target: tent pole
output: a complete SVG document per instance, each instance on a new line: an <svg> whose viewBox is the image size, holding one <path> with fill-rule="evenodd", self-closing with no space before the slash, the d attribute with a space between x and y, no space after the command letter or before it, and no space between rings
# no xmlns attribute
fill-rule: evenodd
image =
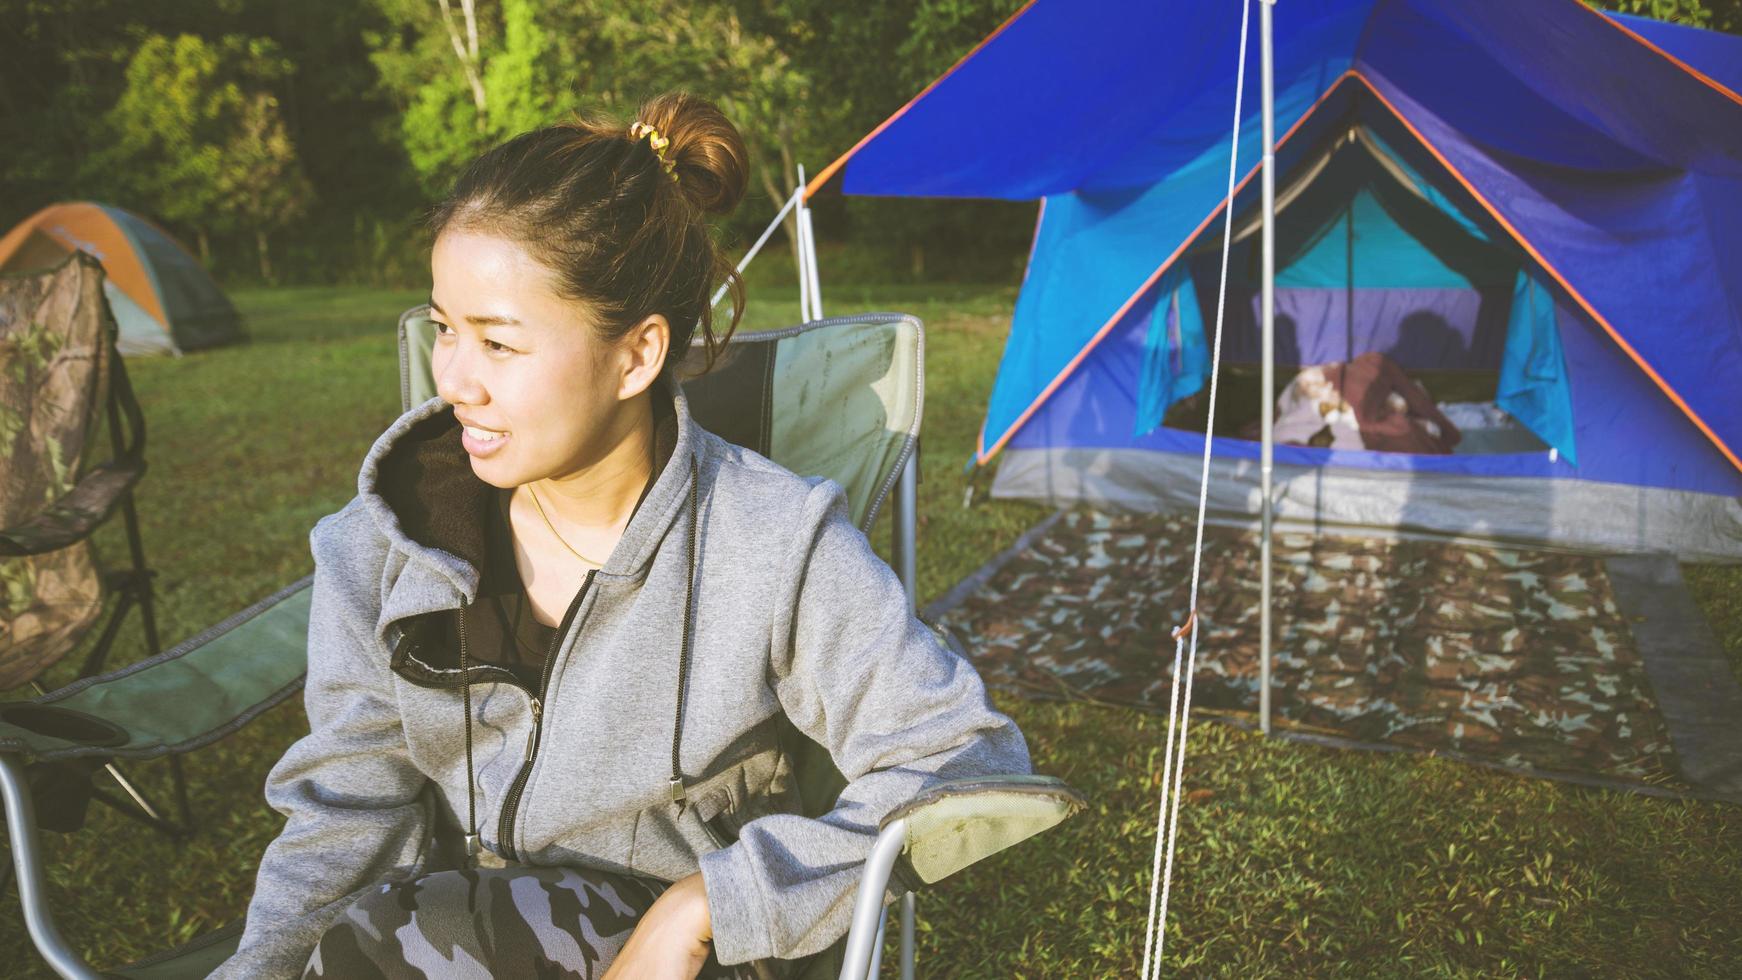
<svg viewBox="0 0 1742 980"><path fill-rule="evenodd" d="M797 207L794 217L797 249L796 253L797 265L796 271L799 281L800 322L807 322L811 320L811 300L809 292L810 278L808 270L809 256L808 244L806 240L804 217L806 206L803 195L805 184L805 168L801 162L797 167L797 181L800 189L796 197Z"/></svg>
<svg viewBox="0 0 1742 980"><path fill-rule="evenodd" d="M807 319L812 320L819 320L824 318L820 289L820 274L812 214L807 201L801 201L799 217L802 227L802 235L806 248L811 312Z"/></svg>
<svg viewBox="0 0 1742 980"><path fill-rule="evenodd" d="M803 192L802 187L790 197L770 223L736 266L736 271L741 275L789 213L798 203ZM717 306L729 291L729 283L722 283L713 296L709 307Z"/></svg>
<svg viewBox="0 0 1742 980"><path fill-rule="evenodd" d="M1263 152L1262 171L1262 207L1263 211L1261 305L1262 340L1261 485L1262 525L1261 529L1260 666L1260 722L1262 732L1268 735L1271 730L1272 603L1273 469L1274 364L1274 273L1275 247L1274 230L1275 210L1272 15L1275 0L1259 0L1261 15L1261 87Z"/></svg>

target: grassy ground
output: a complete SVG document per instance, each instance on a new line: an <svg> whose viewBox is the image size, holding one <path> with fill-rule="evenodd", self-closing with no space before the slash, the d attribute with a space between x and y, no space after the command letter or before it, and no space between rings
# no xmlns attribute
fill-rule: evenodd
<svg viewBox="0 0 1742 980"><path fill-rule="evenodd" d="M1735 976L1742 972L1742 808L1667 801L1516 778L1427 757L1360 754L1286 744L1206 722L1192 726L1166 957L1170 974L1230 976ZM163 640L171 644L312 570L305 536L315 520L351 498L362 453L399 411L392 323L418 294L327 288L241 293L253 340L247 345L130 365L151 426L151 471L139 493L145 543L158 577ZM1135 974L1142 955L1164 722L1136 712L1081 704L1040 704L994 695L1028 735L1037 770L1061 776L1090 796L1091 810L1043 837L969 869L921 899L920 969L928 977L1103 976ZM46 835L53 897L65 936L101 964L121 963L242 916L259 854L283 823L260 799L265 772L307 725L296 699L234 736L187 759L202 831L180 850L100 807L79 835ZM920 601L930 601L1046 513L1039 506L984 499L984 474L972 508L963 509L964 473L998 358L1014 290L943 286L830 290L829 312L898 308L926 320L928 383L920 492ZM1691 578L1728 651L1742 661L1742 574L1706 568ZM0 959L9 975L48 976L28 946L14 894L0 900ZM753 289L749 327L777 325L797 309L791 293ZM130 767L147 788L167 798L168 769L158 762ZM105 556L125 554L117 521L98 535ZM53 686L74 672L71 658L46 679ZM136 647L119 650L114 664L137 658ZM887 523L873 537L886 554ZM138 644L137 619L123 635Z"/></svg>

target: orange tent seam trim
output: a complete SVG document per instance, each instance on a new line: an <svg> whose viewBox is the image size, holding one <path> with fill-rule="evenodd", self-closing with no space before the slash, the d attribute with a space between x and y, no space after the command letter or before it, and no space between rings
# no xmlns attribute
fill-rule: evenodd
<svg viewBox="0 0 1742 980"><path fill-rule="evenodd" d="M818 172L806 186L803 197L808 201L855 153L896 121L947 78L1024 15L1039 0L1029 0L1025 4L959 59L946 71L824 169Z"/></svg>
<svg viewBox="0 0 1742 980"><path fill-rule="evenodd" d="M1148 288L1166 272L1185 250L1223 210L1227 202L1224 198L1096 332L1079 352L1036 397L1029 406L1004 432L990 450L984 449L984 418L976 462L982 465L998 452L1013 435L1073 372L1076 368L1108 334ZM1282 136L1277 139L1275 146L1280 148L1320 108L1347 78L1358 77L1352 69L1337 78ZM1235 186L1235 197L1262 170L1261 160Z"/></svg>
<svg viewBox="0 0 1742 980"><path fill-rule="evenodd" d="M1279 148L1347 78L1356 79L1372 93L1411 134L1534 259L1548 272L1641 370L1651 379L1732 465L1742 472L1742 460L1658 373L1545 257L1523 236L1377 88L1357 70L1352 68L1339 78L1276 143ZM989 450L980 449L976 461L983 466L1000 449L1108 333L1133 304L1176 260L1183 250L1227 204L1224 199L1099 330ZM1259 169L1254 168L1236 187L1235 196ZM984 447L984 419L979 444Z"/></svg>

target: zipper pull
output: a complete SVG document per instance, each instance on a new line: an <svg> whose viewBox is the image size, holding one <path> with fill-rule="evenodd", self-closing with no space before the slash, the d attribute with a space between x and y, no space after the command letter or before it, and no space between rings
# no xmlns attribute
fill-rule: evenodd
<svg viewBox="0 0 1742 980"><path fill-rule="evenodd" d="M532 698L531 703L534 724L528 735L523 762L530 762L534 754L535 742L541 716L541 702L536 698Z"/></svg>

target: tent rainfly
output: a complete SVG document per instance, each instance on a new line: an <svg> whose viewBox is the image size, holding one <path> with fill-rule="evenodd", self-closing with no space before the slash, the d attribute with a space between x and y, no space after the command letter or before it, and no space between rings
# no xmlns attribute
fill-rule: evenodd
<svg viewBox="0 0 1742 980"><path fill-rule="evenodd" d="M1598 549L1672 551L1689 560L1742 561L1742 106L1742 38L1595 11L1574 0L1292 0L1274 7L1277 152L1276 361L1309 366L1380 351L1435 391L1468 399L1479 423L1449 455L1278 444L1275 513L1280 526L1396 529ZM846 194L1041 199L1033 247L975 457L981 465L1004 453L993 494L1130 509L1195 508L1203 432L1166 424L1204 384L1214 315L1240 5L1182 0L1035 0L810 184L813 192L842 167ZM1233 269L1223 351L1235 378L1258 357L1256 250L1261 123L1251 98L1240 124ZM1212 514L1235 523L1259 514L1258 442L1218 427L1210 485ZM1249 382L1251 418L1272 399ZM1248 57L1247 92L1258 90L1256 54Z"/></svg>
<svg viewBox="0 0 1742 980"><path fill-rule="evenodd" d="M230 343L242 337L239 314L227 296L188 250L149 220L118 207L88 202L55 203L31 215L0 239L0 273L17 273L53 266L75 249L86 251L101 261L105 272L105 290L119 327L118 349L126 356L169 354Z"/></svg>

